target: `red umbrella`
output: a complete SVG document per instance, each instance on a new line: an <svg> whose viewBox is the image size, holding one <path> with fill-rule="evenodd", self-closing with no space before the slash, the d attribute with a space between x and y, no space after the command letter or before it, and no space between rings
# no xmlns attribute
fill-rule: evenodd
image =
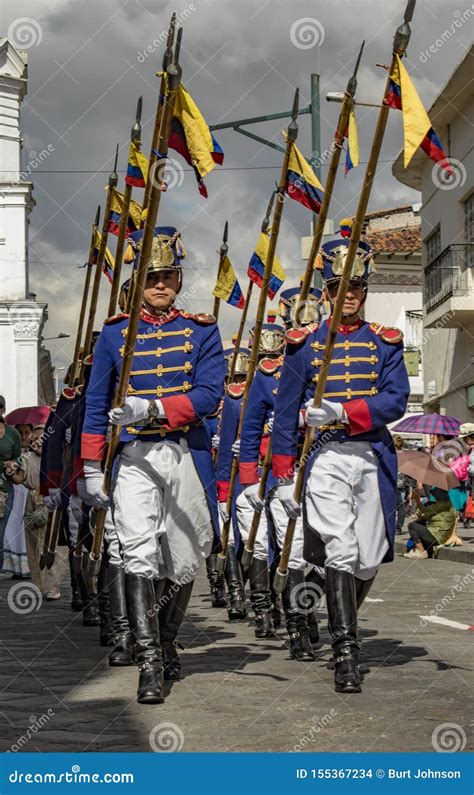
<svg viewBox="0 0 474 795"><path fill-rule="evenodd" d="M9 413L5 418L6 423L13 426L23 424L29 424L35 426L45 424L52 409L48 406L31 406L29 407L21 407Z"/></svg>
<svg viewBox="0 0 474 795"><path fill-rule="evenodd" d="M397 454L399 471L426 485L433 486L446 490L458 487L460 484L458 479L451 468L438 459L425 452L410 450L402 450Z"/></svg>

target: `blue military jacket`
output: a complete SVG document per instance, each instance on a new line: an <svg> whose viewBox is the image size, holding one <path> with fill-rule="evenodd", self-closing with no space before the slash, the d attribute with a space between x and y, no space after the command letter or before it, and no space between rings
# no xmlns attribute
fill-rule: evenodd
<svg viewBox="0 0 474 795"><path fill-rule="evenodd" d="M321 444L327 441L369 441L377 456L379 488L383 507L390 550L387 559L393 558L393 541L395 529L397 460L391 436L386 426L404 415L409 395L409 383L403 356L402 334L398 330L360 320L352 326L339 325L324 395L327 400L342 403L347 417L347 423L320 429L306 471L310 470ZM275 410L272 450L273 475L277 478L288 478L292 476L297 457L299 411L314 396L329 329L329 320L321 324L287 332L287 346Z"/></svg>
<svg viewBox="0 0 474 795"><path fill-rule="evenodd" d="M239 467L240 482L243 486L259 482L259 474L258 469L259 459L264 457L270 438L267 426L268 420L272 417L277 396L283 361L283 356L276 358L264 358L259 362L253 383L250 390L241 436Z"/></svg>
<svg viewBox="0 0 474 795"><path fill-rule="evenodd" d="M213 509L216 503L215 492L215 478L210 451L210 440L204 424L205 418L216 410L222 395L225 369L220 333L213 317L206 315L195 315L172 307L164 317L154 318L142 310L127 394L148 399L160 399L167 419L155 425L145 424L123 427L120 439L122 443L137 439L156 442L165 438L176 441L184 436L188 443L195 465ZM81 453L83 459L102 460L104 453L109 415L122 364L129 317L122 314L106 321L95 348L93 365L86 397L86 408L83 428Z"/></svg>

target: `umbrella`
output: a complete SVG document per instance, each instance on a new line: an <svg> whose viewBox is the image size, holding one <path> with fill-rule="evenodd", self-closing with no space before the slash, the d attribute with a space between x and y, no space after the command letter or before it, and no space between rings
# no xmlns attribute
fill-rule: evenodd
<svg viewBox="0 0 474 795"><path fill-rule="evenodd" d="M437 434L452 436L459 436L461 421L454 417L434 413L432 414L415 414L405 418L391 428L391 432L406 433L414 433Z"/></svg>
<svg viewBox="0 0 474 795"><path fill-rule="evenodd" d="M34 426L45 424L51 411L50 406L31 406L29 407L22 407L15 410L6 415L5 420L9 425L29 424Z"/></svg>
<svg viewBox="0 0 474 795"><path fill-rule="evenodd" d="M453 488L459 487L460 484L458 479L450 467L445 464L428 453L411 450L402 450L397 454L398 462L398 468L401 473L405 474L426 485L438 487L446 491Z"/></svg>

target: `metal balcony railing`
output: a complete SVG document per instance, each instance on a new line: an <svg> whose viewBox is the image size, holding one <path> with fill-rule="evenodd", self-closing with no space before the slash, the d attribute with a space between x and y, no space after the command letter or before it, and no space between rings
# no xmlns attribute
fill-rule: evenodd
<svg viewBox="0 0 474 795"><path fill-rule="evenodd" d="M431 311L442 302L455 295L459 295L467 291L467 269L472 268L474 264L474 244L453 244L444 249L425 269L424 302L427 312Z"/></svg>

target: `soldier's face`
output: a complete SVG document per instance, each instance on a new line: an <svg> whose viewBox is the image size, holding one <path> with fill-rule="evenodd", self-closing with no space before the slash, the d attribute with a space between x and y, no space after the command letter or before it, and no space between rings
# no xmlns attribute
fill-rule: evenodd
<svg viewBox="0 0 474 795"><path fill-rule="evenodd" d="M343 307L343 316L350 317L358 314L364 300L364 289L356 282L354 283L350 283L345 299ZM333 284L328 287L329 296L332 307L333 306L337 297L338 284Z"/></svg>
<svg viewBox="0 0 474 795"><path fill-rule="evenodd" d="M144 293L144 301L150 308L159 311L164 311L170 307L179 291L180 286L179 273L175 270L162 270L148 275Z"/></svg>

